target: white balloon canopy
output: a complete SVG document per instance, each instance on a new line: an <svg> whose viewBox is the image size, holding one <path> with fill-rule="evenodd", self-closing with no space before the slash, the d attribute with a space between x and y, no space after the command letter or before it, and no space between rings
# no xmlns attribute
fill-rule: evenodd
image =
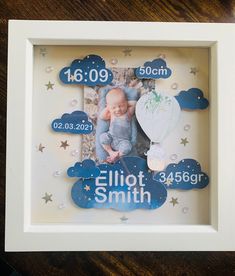
<svg viewBox="0 0 235 276"><path fill-rule="evenodd" d="M179 119L181 111L179 104L175 97L153 91L143 95L138 101L136 107L136 116L139 123L143 130L150 140L152 142L160 144L167 136L173 129L176 125Z"/></svg>

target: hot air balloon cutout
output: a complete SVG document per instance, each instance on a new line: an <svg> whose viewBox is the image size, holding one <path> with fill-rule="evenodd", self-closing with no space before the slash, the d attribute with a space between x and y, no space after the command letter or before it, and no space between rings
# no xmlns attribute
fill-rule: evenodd
<svg viewBox="0 0 235 276"><path fill-rule="evenodd" d="M166 138L176 125L179 120L181 111L180 106L178 102L174 97L161 93L154 91L148 93L143 95L138 101L136 107L136 117L139 123L143 130L150 140L150 148L147 154L147 159L149 168L154 171L159 171L165 169L165 163L166 155L165 151L162 146L162 141Z"/></svg>
<svg viewBox="0 0 235 276"><path fill-rule="evenodd" d="M200 89L192 88L187 91L181 91L178 96L171 96L164 93L153 91L143 95L138 101L136 105L136 117L141 127L150 140L150 148L147 154L148 165L151 170L156 171L160 171L165 168L165 164L166 154L162 144L164 140L176 126L179 120L182 109L189 110L199 109L203 109L207 108L209 104L207 99L204 98L203 93Z"/></svg>
<svg viewBox="0 0 235 276"><path fill-rule="evenodd" d="M143 130L150 140L150 148L147 154L147 160L149 168L154 171L158 170L163 170L165 166L166 155L165 151L161 145L163 141L176 125L179 119L181 111L178 101L174 97L155 91L151 91L151 92L143 95L138 101L136 107L136 117L139 123ZM165 60L159 58L152 61L145 62L143 66L136 68L135 74L139 79L148 78L158 79L162 78L164 79L170 77L172 73L171 69L167 67Z"/></svg>
<svg viewBox="0 0 235 276"><path fill-rule="evenodd" d="M181 114L181 110L185 110L206 109L209 104L208 100L203 96L203 92L197 88L192 88L187 91L182 91L176 96L170 96L165 93L154 90L142 96L138 101L136 105L136 117L141 127L150 140L150 147L147 153L147 164L150 169L156 172L162 171L159 175L163 175L163 171L166 167L166 152L162 145L164 140L177 125ZM156 79L169 77L172 72L167 66L165 61L161 59L156 59L151 62L145 62L143 67L139 67L135 70L137 78L152 78ZM190 177L186 176L187 172L182 171L185 167L177 165L177 176L181 175L189 181L188 183L180 185L172 185L171 188L189 189L197 187L198 188L204 188L209 182L208 176L204 177L200 186L196 180L197 185L193 185L191 180L194 176ZM190 170L197 172L200 165L196 160L189 159L191 160L184 163L189 163ZM170 177L168 176L164 178L154 178L163 183L171 184L174 180L173 172L171 172ZM167 169L175 168L175 164L169 164ZM166 185L167 189L170 185Z"/></svg>

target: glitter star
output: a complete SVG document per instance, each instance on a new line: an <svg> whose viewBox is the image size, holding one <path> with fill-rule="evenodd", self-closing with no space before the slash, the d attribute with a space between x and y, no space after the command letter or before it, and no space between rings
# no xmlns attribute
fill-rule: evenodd
<svg viewBox="0 0 235 276"><path fill-rule="evenodd" d="M131 56L132 49L128 48L127 48L123 50L124 56Z"/></svg>
<svg viewBox="0 0 235 276"><path fill-rule="evenodd" d="M48 193L45 193L45 196L41 198L45 200L45 204L46 203L50 201L52 202L52 198L51 200L52 194L49 195Z"/></svg>
<svg viewBox="0 0 235 276"><path fill-rule="evenodd" d="M189 143L188 139L187 141L187 136L186 138L181 138L181 143L179 144L183 144L185 147L187 143Z"/></svg>
<svg viewBox="0 0 235 276"><path fill-rule="evenodd" d="M198 71L199 70L195 67L191 67L190 72L192 74L196 75L196 74Z"/></svg>
<svg viewBox="0 0 235 276"><path fill-rule="evenodd" d="M90 186L86 185L85 185L84 189L87 191L91 190L90 189Z"/></svg>
<svg viewBox="0 0 235 276"><path fill-rule="evenodd" d="M40 48L40 52L41 56L46 57L44 56L48 53L47 52L46 48Z"/></svg>
<svg viewBox="0 0 235 276"><path fill-rule="evenodd" d="M179 204L178 199L179 198L174 198L172 197L171 201L169 202L173 204L173 208L176 204Z"/></svg>
<svg viewBox="0 0 235 276"><path fill-rule="evenodd" d="M188 213L189 209L188 207L184 207L183 206L182 211L184 214Z"/></svg>
<svg viewBox="0 0 235 276"><path fill-rule="evenodd" d="M172 186L172 180L171 180L168 178L165 182L164 184L168 186L168 188L171 184Z"/></svg>
<svg viewBox="0 0 235 276"><path fill-rule="evenodd" d="M191 127L189 124L186 124L184 127L184 129L185 131L189 131Z"/></svg>
<svg viewBox="0 0 235 276"><path fill-rule="evenodd" d="M66 149L69 145L67 142L67 140L65 141L61 141L61 143L60 147L63 147L65 151Z"/></svg>
<svg viewBox="0 0 235 276"><path fill-rule="evenodd" d="M128 219L125 215L120 218L120 219L122 222L126 222Z"/></svg>
<svg viewBox="0 0 235 276"><path fill-rule="evenodd" d="M178 88L178 84L177 83L173 83L171 86L172 89L177 89Z"/></svg>
<svg viewBox="0 0 235 276"><path fill-rule="evenodd" d="M112 65L116 65L118 62L119 61L115 58L112 58L110 61L110 62Z"/></svg>
<svg viewBox="0 0 235 276"><path fill-rule="evenodd" d="M51 89L52 91L53 89L54 84L49 81L47 85L46 83L45 86L47 86L47 90Z"/></svg>
<svg viewBox="0 0 235 276"><path fill-rule="evenodd" d="M58 206L59 209L64 209L66 207L65 203L60 203Z"/></svg>
<svg viewBox="0 0 235 276"><path fill-rule="evenodd" d="M38 151L43 152L43 151L45 147L40 143L38 147Z"/></svg>

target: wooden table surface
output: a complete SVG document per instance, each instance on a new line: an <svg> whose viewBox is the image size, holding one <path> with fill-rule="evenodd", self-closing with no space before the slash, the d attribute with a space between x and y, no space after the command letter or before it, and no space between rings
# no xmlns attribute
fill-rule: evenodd
<svg viewBox="0 0 235 276"><path fill-rule="evenodd" d="M6 262L22 275L221 275L225 276L235 274L235 252L229 252L86 252L8 253L4 252L5 187L5 147L7 80L7 57L8 19L73 20L131 21L152 21L175 22L235 22L235 1L224 0L198 1L179 1L169 0L165 1L137 0L128 1L110 0L65 1L45 0L38 1L34 0L0 0L0 125L0 217L1 259L2 263ZM7 272L0 275L9 275Z"/></svg>

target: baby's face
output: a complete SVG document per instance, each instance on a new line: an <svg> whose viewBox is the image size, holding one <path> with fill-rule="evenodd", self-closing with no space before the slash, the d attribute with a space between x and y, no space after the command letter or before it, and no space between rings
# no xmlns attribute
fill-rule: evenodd
<svg viewBox="0 0 235 276"><path fill-rule="evenodd" d="M107 102L107 106L111 114L117 117L121 116L127 112L128 107L128 103L123 92L122 91L119 93L116 91L115 93L111 93L107 96L106 100Z"/></svg>

